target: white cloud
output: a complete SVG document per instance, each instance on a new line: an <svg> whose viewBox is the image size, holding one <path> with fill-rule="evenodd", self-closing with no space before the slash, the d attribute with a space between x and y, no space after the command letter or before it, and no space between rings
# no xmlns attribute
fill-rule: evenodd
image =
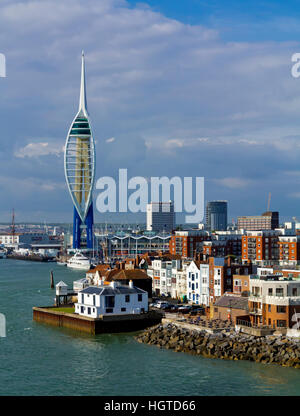
<svg viewBox="0 0 300 416"><path fill-rule="evenodd" d="M111 143L115 141L115 139L116 138L112 137L110 138L109 138L105 140L107 144L108 143Z"/></svg>
<svg viewBox="0 0 300 416"><path fill-rule="evenodd" d="M38 143L30 143L26 145L26 146L15 151L14 155L19 158L29 157L30 158L36 158L41 156L54 155L58 156L64 151L64 147L58 147L57 144L53 143L44 142L40 142Z"/></svg>
<svg viewBox="0 0 300 416"><path fill-rule="evenodd" d="M235 189L239 189L244 188L250 184L251 184L251 180L247 179L240 178L234 177L225 177L227 178L217 179L213 179L214 182L225 187Z"/></svg>

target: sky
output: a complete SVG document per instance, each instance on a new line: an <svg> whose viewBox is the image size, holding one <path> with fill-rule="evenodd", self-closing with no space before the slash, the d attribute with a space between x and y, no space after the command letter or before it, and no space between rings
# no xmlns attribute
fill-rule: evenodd
<svg viewBox="0 0 300 416"><path fill-rule="evenodd" d="M17 222L71 222L73 210L64 175L63 154L66 135L78 108L81 50L85 51L88 106L96 142L97 162L96 179L105 176L118 177L119 168L127 168L129 176L205 177L205 200L228 200L229 222L239 215L259 215L267 209L268 196L271 192L271 210L279 211L282 221L300 215L300 78L291 77L292 55L300 51L300 6L298 1L178 0L149 0L142 2L119 0L54 0L34 1L0 0L0 52L6 55L7 78L0 78L0 196L0 222L9 222L14 207ZM95 221L143 221L146 214L101 214L95 211ZM99 193L96 188L94 195L95 201ZM178 223L184 218L178 214Z"/></svg>

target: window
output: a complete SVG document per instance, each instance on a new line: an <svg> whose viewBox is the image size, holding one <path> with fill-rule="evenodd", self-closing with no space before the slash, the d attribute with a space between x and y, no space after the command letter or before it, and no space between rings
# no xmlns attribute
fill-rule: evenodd
<svg viewBox="0 0 300 416"><path fill-rule="evenodd" d="M130 302L130 295L125 295L125 302L128 303Z"/></svg>
<svg viewBox="0 0 300 416"><path fill-rule="evenodd" d="M106 308L106 313L113 313L113 308Z"/></svg>
<svg viewBox="0 0 300 416"><path fill-rule="evenodd" d="M271 312L271 305L269 303L268 308L268 312Z"/></svg>
<svg viewBox="0 0 300 416"><path fill-rule="evenodd" d="M126 308L124 307L122 307L121 310L122 312L126 312Z"/></svg>
<svg viewBox="0 0 300 416"><path fill-rule="evenodd" d="M105 307L108 308L113 308L115 305L115 297L113 296L105 296Z"/></svg>
<svg viewBox="0 0 300 416"><path fill-rule="evenodd" d="M84 294L81 294L81 303L84 303Z"/></svg>
<svg viewBox="0 0 300 416"><path fill-rule="evenodd" d="M273 292L273 289L272 288L268 288L268 296L272 296Z"/></svg>
<svg viewBox="0 0 300 416"><path fill-rule="evenodd" d="M82 305L81 307L81 313L84 313L84 309L85 309Z"/></svg>
<svg viewBox="0 0 300 416"><path fill-rule="evenodd" d="M88 312L89 316L91 313L91 309L92 308L88 307Z"/></svg>
<svg viewBox="0 0 300 416"><path fill-rule="evenodd" d="M297 296L297 288L292 288L292 296Z"/></svg>
<svg viewBox="0 0 300 416"><path fill-rule="evenodd" d="M277 313L285 313L286 311L286 306L278 305L277 306L276 310L277 308Z"/></svg>
<svg viewBox="0 0 300 416"><path fill-rule="evenodd" d="M142 302L142 294L138 294L138 301L141 302Z"/></svg>
<svg viewBox="0 0 300 416"><path fill-rule="evenodd" d="M96 301L95 295L93 295L93 305L95 305L95 299Z"/></svg>
<svg viewBox="0 0 300 416"><path fill-rule="evenodd" d="M286 327L286 320L277 320L277 327Z"/></svg>

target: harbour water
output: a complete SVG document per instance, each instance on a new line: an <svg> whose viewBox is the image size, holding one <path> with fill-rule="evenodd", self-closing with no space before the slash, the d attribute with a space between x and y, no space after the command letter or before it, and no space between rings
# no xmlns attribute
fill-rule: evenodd
<svg viewBox="0 0 300 416"><path fill-rule="evenodd" d="M3 258L0 262L0 313L5 314L7 325L7 338L0 338L0 395L96 395L101 396L126 395L184 395L199 396L220 395L224 396L237 395L300 395L300 371L296 369L244 361L228 361L198 357L137 343L131 334L108 334L93 336L77 334L67 330L39 324L32 321L32 307L51 305L56 292L50 289L50 271L53 269L55 284L62 280L71 285L73 281L83 276L84 272L70 270L54 263L34 263Z"/></svg>

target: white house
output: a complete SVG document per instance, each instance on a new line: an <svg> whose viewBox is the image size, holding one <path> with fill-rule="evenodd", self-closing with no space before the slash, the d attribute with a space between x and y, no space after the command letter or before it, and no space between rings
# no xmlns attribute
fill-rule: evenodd
<svg viewBox="0 0 300 416"><path fill-rule="evenodd" d="M198 262L192 261L189 266L188 265L186 269L187 283L187 296L189 303L209 306L209 264L201 264Z"/></svg>
<svg viewBox="0 0 300 416"><path fill-rule="evenodd" d="M94 286L90 286L78 292L78 301L75 305L75 313L85 316L95 318L99 317L101 315L138 314L143 313L148 311L148 292L134 286L133 285L132 281L130 281L129 286L121 285L117 282L113 281L110 285Z"/></svg>

